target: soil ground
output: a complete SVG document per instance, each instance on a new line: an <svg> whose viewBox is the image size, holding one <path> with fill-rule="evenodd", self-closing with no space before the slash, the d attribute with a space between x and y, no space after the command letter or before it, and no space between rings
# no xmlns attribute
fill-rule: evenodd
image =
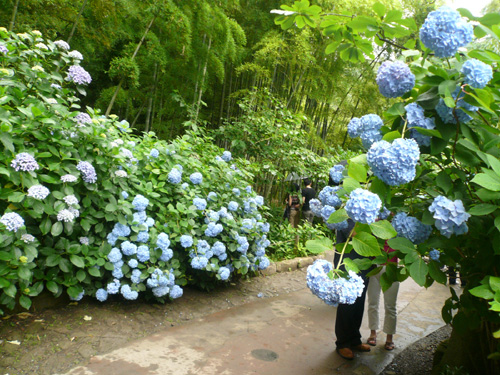
<svg viewBox="0 0 500 375"><path fill-rule="evenodd" d="M0 323L0 375L45 374L63 373L76 366L86 362L92 356L109 352L129 342L219 311L250 302L260 298L280 295L302 289L305 282L305 268L293 272L277 273L273 275L237 281L209 293L187 288L180 299L165 304L149 303L143 301L127 302L120 300L101 303L92 299L86 299L77 303L61 302L59 307L4 317ZM429 374L435 346L450 334L443 332L430 335L409 347L397 356L393 362L384 370L384 374ZM416 365L429 367L425 369Z"/></svg>

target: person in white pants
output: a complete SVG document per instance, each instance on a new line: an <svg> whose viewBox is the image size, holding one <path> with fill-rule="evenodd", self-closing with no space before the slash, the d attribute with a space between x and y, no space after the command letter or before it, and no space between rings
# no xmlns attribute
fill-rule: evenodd
<svg viewBox="0 0 500 375"><path fill-rule="evenodd" d="M386 268L384 265L381 271L375 275L370 277L367 290L368 302L368 312L370 335L366 343L374 347L376 345L377 331L379 328L379 304L381 288L380 279ZM383 331L387 335L385 345L385 350L393 350L395 346L393 340L393 336L396 332L397 318L397 308L396 306L399 287L400 282L394 282L388 290L383 293L384 297L384 305L385 311ZM389 252L394 251L386 245L384 251ZM397 262L397 258L395 257L389 260L391 262Z"/></svg>

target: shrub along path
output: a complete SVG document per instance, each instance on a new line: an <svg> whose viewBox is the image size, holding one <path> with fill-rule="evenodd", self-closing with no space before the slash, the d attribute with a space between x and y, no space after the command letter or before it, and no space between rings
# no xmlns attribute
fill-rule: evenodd
<svg viewBox="0 0 500 375"><path fill-rule="evenodd" d="M79 316L82 325L100 327L99 338L86 355L79 350L84 365L72 369L66 375L123 374L168 374L177 375L206 374L241 375L249 374L272 375L287 374L313 375L330 374L335 371L346 374L377 374L400 352L409 345L444 325L440 311L444 301L449 295L449 289L441 285L434 285L426 291L409 279L401 285L398 303L399 318L398 333L395 337L396 349L389 353L382 348L384 336L380 336L379 345L369 353L357 354L354 361L343 360L335 352L333 329L336 309L326 305L310 293L305 284L305 268L293 272L279 273L242 282L214 294L191 293L172 304L164 306L156 306L157 314L145 313L135 305L128 315L126 307L120 306L116 314L101 321L101 313L96 309L90 322ZM134 329L138 320L143 321L140 326L155 325L152 334L136 341L137 333ZM68 333L76 337L74 341L85 342L90 339L83 326L79 331ZM56 368L61 369L71 367L72 362L67 362L64 366L54 364L50 372L47 367L40 373L53 373ZM369 331L365 318L362 330L365 340ZM189 310L179 311L177 305L189 305ZM107 331L113 321L118 328L113 332ZM114 335L121 336L120 343L113 339ZM127 336L132 339L127 343Z"/></svg>

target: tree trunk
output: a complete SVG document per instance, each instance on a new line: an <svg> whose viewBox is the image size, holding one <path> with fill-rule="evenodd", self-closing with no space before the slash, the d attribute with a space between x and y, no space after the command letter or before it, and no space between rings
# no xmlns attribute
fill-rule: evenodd
<svg viewBox="0 0 500 375"><path fill-rule="evenodd" d="M134 60L143 42L154 22L157 16L155 15L154 15L146 29L132 56L131 59ZM124 82L124 78L122 78L119 83L114 93L106 111L105 116L108 117L111 111L115 101L118 93L121 87Z"/></svg>
<svg viewBox="0 0 500 375"><path fill-rule="evenodd" d="M73 36L77 26L79 20L85 8L88 1L89 0L84 0L84 1L76 18L69 36L68 35L67 43L69 44Z"/></svg>
<svg viewBox="0 0 500 375"><path fill-rule="evenodd" d="M133 121L131 125L131 128L133 128L137 121L147 101L147 100L148 99L144 100L140 108Z"/></svg>
<svg viewBox="0 0 500 375"><path fill-rule="evenodd" d="M203 86L206 74L209 56L210 51L211 47L211 42L212 40L210 36L207 51L207 55L206 57L202 75L199 92L198 100L197 100L195 116L194 121L195 125L197 122L201 104L201 100L203 91Z"/></svg>
<svg viewBox="0 0 500 375"><path fill-rule="evenodd" d="M14 27L15 23L16 15L17 15L18 7L20 0L16 0L12 14L12 17L9 26L9 31L12 31Z"/></svg>
<svg viewBox="0 0 500 375"><path fill-rule="evenodd" d="M156 62L154 71L153 80L154 84L148 99L148 106L146 120L145 128L145 132L149 132L151 123L151 115L153 103L153 98L155 94L157 82L157 68L158 64Z"/></svg>

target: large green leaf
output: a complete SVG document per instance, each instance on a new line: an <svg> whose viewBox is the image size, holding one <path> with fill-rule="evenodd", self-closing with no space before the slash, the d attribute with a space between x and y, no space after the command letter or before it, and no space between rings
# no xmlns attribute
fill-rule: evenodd
<svg viewBox="0 0 500 375"><path fill-rule="evenodd" d="M306 243L306 247L308 251L315 254L319 254L329 250L333 250L333 244L332 240L326 237L321 238L313 240L308 240Z"/></svg>
<svg viewBox="0 0 500 375"><path fill-rule="evenodd" d="M362 183L366 182L368 170L368 166L351 162L349 162L348 171L348 175L353 178L357 181Z"/></svg>
<svg viewBox="0 0 500 375"><path fill-rule="evenodd" d="M419 257L414 263L413 262L409 268L410 274L410 275L420 286L424 286L426 280L426 276L428 272L428 267L426 263Z"/></svg>
<svg viewBox="0 0 500 375"><path fill-rule="evenodd" d="M487 204L478 204L478 205L471 207L471 209L467 212L470 214L476 216L480 216L487 215L495 211L498 207L497 205Z"/></svg>
<svg viewBox="0 0 500 375"><path fill-rule="evenodd" d="M469 292L476 297L488 300L493 299L495 295L491 290L489 286L487 285L480 285L480 286L470 289Z"/></svg>
<svg viewBox="0 0 500 375"><path fill-rule="evenodd" d="M500 176L498 179L491 176L485 173L478 173L471 181L489 190L496 191L500 191Z"/></svg>
<svg viewBox="0 0 500 375"><path fill-rule="evenodd" d="M349 217L346 212L345 209L339 209L331 214L327 221L327 223L333 224L334 223L339 223L344 221L348 219Z"/></svg>
<svg viewBox="0 0 500 375"><path fill-rule="evenodd" d="M369 234L365 232L355 234L357 235L352 238L352 244L354 249L359 255L366 256L377 256L381 254L381 251L377 240L374 236Z"/></svg>
<svg viewBox="0 0 500 375"><path fill-rule="evenodd" d="M379 237L379 238L388 240L397 236L397 233L392 226L387 220L380 220L369 225L374 236Z"/></svg>
<svg viewBox="0 0 500 375"><path fill-rule="evenodd" d="M415 251L415 247L413 243L407 239L402 237L398 237L388 240L388 245L393 249L398 250L402 252L407 254Z"/></svg>

